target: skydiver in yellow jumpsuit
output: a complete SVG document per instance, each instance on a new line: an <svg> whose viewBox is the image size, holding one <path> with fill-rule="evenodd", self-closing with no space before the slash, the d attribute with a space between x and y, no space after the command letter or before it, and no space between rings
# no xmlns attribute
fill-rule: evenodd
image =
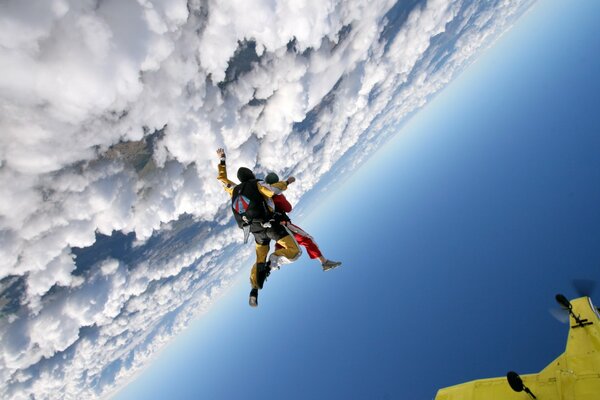
<svg viewBox="0 0 600 400"><path fill-rule="evenodd" d="M258 304L258 290L262 288L263 284L271 269L278 267L278 263L283 261L282 257L292 262L300 256L301 251L293 237L281 224L271 218L269 221L250 221L247 227L254 237L256 245L256 262L252 267L250 276L251 290L249 298L249 305L255 308ZM232 197L241 194L240 189L256 193L255 188L260 193L269 212L273 213L275 209L272 197L286 189L290 183L294 182L295 178L291 177L286 180L269 185L255 178L254 174L250 169L243 167L239 168L237 176L241 183L237 184L228 179L226 167L226 155L224 149L218 148L217 154L220 159L217 179L224 184L224 188ZM281 247L271 254L267 263L267 256L270 249L270 240L275 240ZM235 209L235 203L231 207ZM247 197L239 196L245 199Z"/></svg>

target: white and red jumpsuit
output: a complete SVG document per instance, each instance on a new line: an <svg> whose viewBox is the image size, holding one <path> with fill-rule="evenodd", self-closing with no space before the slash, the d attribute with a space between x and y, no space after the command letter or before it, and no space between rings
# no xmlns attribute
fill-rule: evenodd
<svg viewBox="0 0 600 400"><path fill-rule="evenodd" d="M292 211L292 207L283 194L277 194L272 196L272 200L274 201L276 211L283 213L287 220L287 224L286 225L288 229L294 236L298 244L305 247L310 258L313 259L321 257L322 253L312 237L300 227L292 223L285 214ZM276 249L280 246L277 242Z"/></svg>

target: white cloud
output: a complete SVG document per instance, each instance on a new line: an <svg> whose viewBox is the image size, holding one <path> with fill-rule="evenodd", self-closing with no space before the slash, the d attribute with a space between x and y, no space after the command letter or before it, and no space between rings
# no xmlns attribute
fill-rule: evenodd
<svg viewBox="0 0 600 400"><path fill-rule="evenodd" d="M95 398L115 390L218 295L239 270L252 249L239 250L240 232L228 224L228 198L216 180L215 148L226 147L232 175L239 166L294 175L299 179L290 189L289 198L295 202L349 152L352 158L344 171L352 169L394 132L396 122L421 107L521 13L529 0L484 4L469 1L433 0L419 3L390 37L382 38L386 14L395 3L391 0L368 1L314 0L297 1L137 0L85 0L23 1L11 0L0 3L0 261L1 299L20 293L18 308L13 305L0 320L0 395L4 398L58 398ZM115 255L97 243L102 259L90 261L74 260L73 248L93 246L97 233L109 235L114 231L136 234L127 261L114 259ZM446 56L442 65L436 61L440 53Z"/></svg>

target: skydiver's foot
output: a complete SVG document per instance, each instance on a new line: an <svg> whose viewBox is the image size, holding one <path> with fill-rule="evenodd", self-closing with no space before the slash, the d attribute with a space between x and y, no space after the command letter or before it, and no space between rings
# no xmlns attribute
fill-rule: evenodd
<svg viewBox="0 0 600 400"><path fill-rule="evenodd" d="M327 271L335 268L341 265L342 264L341 262L329 260L327 259L326 261L322 263L322 265L323 271Z"/></svg>
<svg viewBox="0 0 600 400"><path fill-rule="evenodd" d="M250 293L249 300L249 305L252 307L257 307L258 305L258 299L257 301L258 295L258 289L252 289Z"/></svg>
<svg viewBox="0 0 600 400"><path fill-rule="evenodd" d="M271 271L278 270L280 269L279 262L278 262L280 257L272 253L269 257L269 261L266 263L270 265L270 267Z"/></svg>
<svg viewBox="0 0 600 400"><path fill-rule="evenodd" d="M268 262L266 263L258 263L257 266L257 284L259 289L262 289L265 281L270 274L271 269L269 265L270 263Z"/></svg>

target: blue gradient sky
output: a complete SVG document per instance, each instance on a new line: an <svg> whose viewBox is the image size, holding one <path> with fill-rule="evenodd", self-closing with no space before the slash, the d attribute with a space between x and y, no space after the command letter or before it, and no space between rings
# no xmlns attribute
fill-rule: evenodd
<svg viewBox="0 0 600 400"><path fill-rule="evenodd" d="M248 286L246 272L213 308L170 345L140 377L115 397L119 399L320 399L433 399L438 388L474 379L505 374L509 369L524 373L537 372L563 351L567 329L548 314L557 291L573 298L572 278L597 278L600 262L600 121L598 106L600 59L600 3L591 0L573 3L542 0L490 49L406 125L392 140L336 191L316 205L315 210L298 223L317 238L326 256L344 261L344 267L326 274L308 257L273 274L264 286L258 310L247 307Z"/></svg>

